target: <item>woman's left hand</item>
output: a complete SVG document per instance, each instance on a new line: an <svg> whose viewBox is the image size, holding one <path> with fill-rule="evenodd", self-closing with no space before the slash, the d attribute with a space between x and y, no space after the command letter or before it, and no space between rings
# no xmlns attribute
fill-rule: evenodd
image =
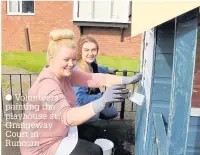
<svg viewBox="0 0 200 155"><path fill-rule="evenodd" d="M142 79L142 73L136 73L136 74L130 77L128 77L122 76L122 83L120 84L134 84L138 82Z"/></svg>

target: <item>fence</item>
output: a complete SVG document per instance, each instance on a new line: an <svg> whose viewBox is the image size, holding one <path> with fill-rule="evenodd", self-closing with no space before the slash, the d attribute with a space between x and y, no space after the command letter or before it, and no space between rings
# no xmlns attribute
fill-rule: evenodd
<svg viewBox="0 0 200 155"><path fill-rule="evenodd" d="M2 85L1 89L2 107L2 116L4 119L4 115L5 109L4 109L6 94L10 94L12 96L11 101L10 100L12 107L14 104L13 94L17 94L17 93L21 96L22 96L29 91L28 90L31 86L33 82L34 82L38 75L38 73L28 73L24 74L2 74ZM123 119L124 119L125 107L125 100L121 103L120 112L120 118ZM133 71L130 71L125 70L121 71L116 71L123 74L123 76L127 76L127 72L128 74L129 72L134 74L137 72ZM134 106L132 102L131 104L131 108L129 112L135 112ZM24 103L22 99L21 101L21 105L25 104ZM12 110L12 113L14 113L14 110ZM22 112L23 114L23 109Z"/></svg>

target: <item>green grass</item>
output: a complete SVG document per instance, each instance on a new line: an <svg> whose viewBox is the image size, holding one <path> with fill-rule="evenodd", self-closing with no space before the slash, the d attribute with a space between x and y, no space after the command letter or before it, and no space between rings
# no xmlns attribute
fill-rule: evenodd
<svg viewBox="0 0 200 155"><path fill-rule="evenodd" d="M13 67L21 68L27 71L32 72L40 72L42 68L46 65L46 54L42 52L2 52L2 65ZM132 70L137 71L139 68L139 58L134 58L120 57L102 56L98 56L97 60L100 65L106 66L111 68L115 68L121 70L125 69L128 70Z"/></svg>
<svg viewBox="0 0 200 155"><path fill-rule="evenodd" d="M9 88L10 86L10 84L8 80L4 77L3 76L1 80L2 84L2 88Z"/></svg>
<svg viewBox="0 0 200 155"><path fill-rule="evenodd" d="M13 67L21 68L27 71L32 72L37 72L41 71L41 70L46 64L46 57L45 53L39 52L2 52L2 65Z"/></svg>
<svg viewBox="0 0 200 155"><path fill-rule="evenodd" d="M121 70L125 69L128 70L138 70L139 68L139 58L133 58L121 57L105 56L98 56L97 60L99 64L103 65L104 66L110 67L111 68L115 68Z"/></svg>

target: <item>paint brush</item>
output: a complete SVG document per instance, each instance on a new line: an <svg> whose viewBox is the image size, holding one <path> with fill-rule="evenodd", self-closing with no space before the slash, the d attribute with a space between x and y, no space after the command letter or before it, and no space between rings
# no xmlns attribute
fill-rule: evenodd
<svg viewBox="0 0 200 155"><path fill-rule="evenodd" d="M128 98L126 99L128 99L132 102L140 106L142 106L143 102L144 102L145 96L144 95L130 90L128 94Z"/></svg>

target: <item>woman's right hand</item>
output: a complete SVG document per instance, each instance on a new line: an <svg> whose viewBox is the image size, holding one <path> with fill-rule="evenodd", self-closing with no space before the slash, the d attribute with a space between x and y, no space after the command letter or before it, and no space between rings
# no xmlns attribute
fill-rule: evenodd
<svg viewBox="0 0 200 155"><path fill-rule="evenodd" d="M114 86L107 88L103 95L102 96L102 97L92 102L92 106L95 113L99 113L100 112L104 109L107 104L115 102L122 102L126 97L129 91L127 90L125 85L120 85L118 86Z"/></svg>

